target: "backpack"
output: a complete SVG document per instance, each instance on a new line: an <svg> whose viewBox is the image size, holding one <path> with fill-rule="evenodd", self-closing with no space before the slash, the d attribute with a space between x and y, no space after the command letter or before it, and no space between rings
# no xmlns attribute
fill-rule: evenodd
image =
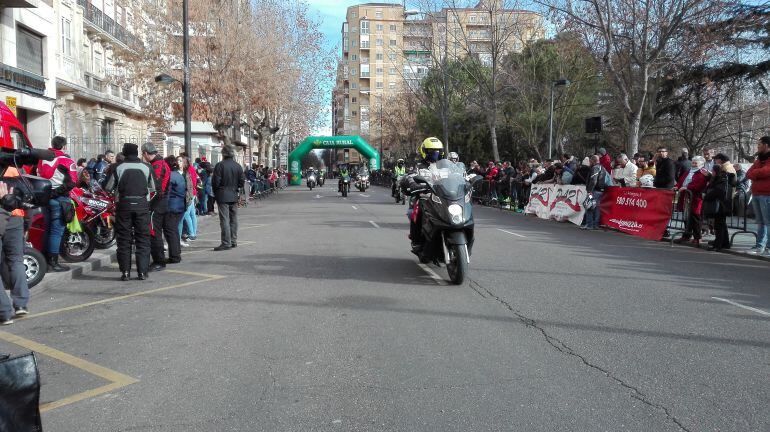
<svg viewBox="0 0 770 432"><path fill-rule="evenodd" d="M613 185L612 179L610 175L607 170L601 167L600 172L598 176L596 185L595 189L599 191L603 191L609 186Z"/></svg>

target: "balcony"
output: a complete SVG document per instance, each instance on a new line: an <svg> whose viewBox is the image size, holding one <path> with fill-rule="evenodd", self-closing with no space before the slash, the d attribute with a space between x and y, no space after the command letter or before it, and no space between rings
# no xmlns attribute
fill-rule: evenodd
<svg viewBox="0 0 770 432"><path fill-rule="evenodd" d="M363 70L360 74L360 78L370 78L370 73L369 71L365 72Z"/></svg>
<svg viewBox="0 0 770 432"><path fill-rule="evenodd" d="M138 38L108 16L100 9L95 6L87 0L77 0L77 4L83 8L84 12L85 25L88 30L98 33L106 35L114 42L121 44L123 47L128 48L141 44L141 42Z"/></svg>

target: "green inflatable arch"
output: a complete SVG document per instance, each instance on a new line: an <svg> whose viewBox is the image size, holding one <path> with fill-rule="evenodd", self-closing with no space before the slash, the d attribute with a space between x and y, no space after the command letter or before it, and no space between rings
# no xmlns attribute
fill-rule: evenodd
<svg viewBox="0 0 770 432"><path fill-rule="evenodd" d="M301 160L308 152L315 149L343 148L353 148L369 160L369 169L372 171L379 170L381 165L380 157L379 153L362 138L356 135L354 136L310 136L304 139L296 149L292 151L288 158L290 174L290 185L301 185Z"/></svg>

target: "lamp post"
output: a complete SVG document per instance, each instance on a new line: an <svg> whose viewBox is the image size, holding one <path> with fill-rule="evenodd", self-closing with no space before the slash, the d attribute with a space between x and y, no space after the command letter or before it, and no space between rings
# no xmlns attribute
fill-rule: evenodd
<svg viewBox="0 0 770 432"><path fill-rule="evenodd" d="M183 81L176 79L167 74L161 74L155 77L155 82L164 85L168 85L177 82L182 85L183 95L184 117L184 143L185 153L191 158L193 158L191 136L191 111L190 88L189 44L189 11L188 0L183 0Z"/></svg>
<svg viewBox="0 0 770 432"><path fill-rule="evenodd" d="M563 78L560 79L552 82L550 90L550 101L549 124L549 138L548 159L552 158L553 134L553 122L554 100L554 87L564 87L570 85L570 80Z"/></svg>

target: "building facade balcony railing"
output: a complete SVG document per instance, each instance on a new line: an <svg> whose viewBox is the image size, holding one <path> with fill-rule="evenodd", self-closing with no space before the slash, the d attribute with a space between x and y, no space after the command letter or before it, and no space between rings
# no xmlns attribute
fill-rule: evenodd
<svg viewBox="0 0 770 432"><path fill-rule="evenodd" d="M77 4L83 8L85 20L94 27L99 29L104 33L110 36L115 40L128 47L139 45L141 41L133 34L116 22L88 0L77 0Z"/></svg>
<svg viewBox="0 0 770 432"><path fill-rule="evenodd" d="M363 72L363 70L360 74L360 77L363 78L369 78L370 76L370 72Z"/></svg>

